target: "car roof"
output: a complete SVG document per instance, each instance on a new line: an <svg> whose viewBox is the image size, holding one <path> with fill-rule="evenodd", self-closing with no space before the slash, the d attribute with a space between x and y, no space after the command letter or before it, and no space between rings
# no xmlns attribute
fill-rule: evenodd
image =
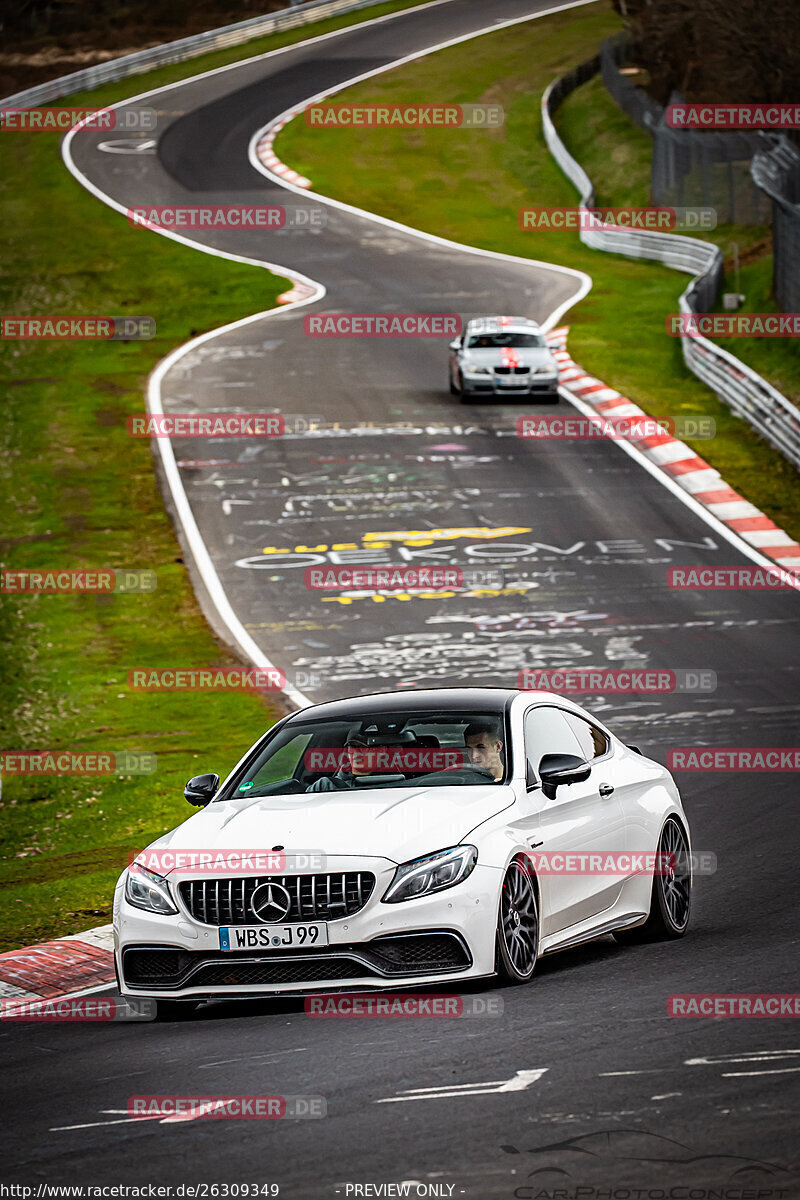
<svg viewBox="0 0 800 1200"><path fill-rule="evenodd" d="M516 689L485 687L451 687L445 688L378 693L325 702L301 709L290 717L289 721L308 719L350 719L356 716L362 718L373 715L377 716L387 711L401 712L431 709L442 706L469 712L484 713L488 711L500 714L519 693Z"/></svg>
<svg viewBox="0 0 800 1200"><path fill-rule="evenodd" d="M470 331L477 326L483 333L495 332L494 325L497 330L501 329L510 331L517 330L528 332L540 332L540 326L534 321L528 318L516 316L487 316L472 319L467 322L466 330Z"/></svg>

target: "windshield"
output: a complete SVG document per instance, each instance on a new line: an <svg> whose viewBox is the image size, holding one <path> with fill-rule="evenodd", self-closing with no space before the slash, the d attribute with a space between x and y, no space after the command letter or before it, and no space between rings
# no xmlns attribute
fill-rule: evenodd
<svg viewBox="0 0 800 1200"><path fill-rule="evenodd" d="M360 719L357 712L349 719L307 721L295 720L283 727L246 769L234 786L233 796L283 795L325 791L354 791L378 787L471 786L505 782L508 770L503 719L499 713L432 710L420 712L387 713Z"/></svg>
<svg viewBox="0 0 800 1200"><path fill-rule="evenodd" d="M536 333L508 332L497 332L499 333L474 335L469 336L467 343L468 349L521 348L541 348L547 346L544 337Z"/></svg>

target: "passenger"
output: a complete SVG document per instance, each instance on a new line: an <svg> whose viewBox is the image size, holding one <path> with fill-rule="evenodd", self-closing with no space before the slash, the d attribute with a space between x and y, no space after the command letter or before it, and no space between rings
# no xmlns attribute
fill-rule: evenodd
<svg viewBox="0 0 800 1200"><path fill-rule="evenodd" d="M489 771L496 781L502 780L505 770L502 754L503 748L499 726L491 722L472 722L465 730L464 739L471 765Z"/></svg>

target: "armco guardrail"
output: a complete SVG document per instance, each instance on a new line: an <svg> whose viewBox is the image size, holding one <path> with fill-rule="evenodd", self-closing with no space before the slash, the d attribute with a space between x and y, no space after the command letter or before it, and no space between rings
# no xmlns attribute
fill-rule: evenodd
<svg viewBox="0 0 800 1200"><path fill-rule="evenodd" d="M734 356L702 336L681 337L682 352L687 367L792 463L800 469L800 410L765 380ZM694 278L679 298L679 311L686 314L710 311L718 295L723 273L723 256L718 247L698 239L672 234L604 227L587 216L581 221L580 240L588 246L641 259L650 259L691 274ZM557 134L551 115L566 95L595 75L601 67L598 56L553 82L542 95L541 108L544 136L550 152L580 194L580 209L594 207L594 188L585 171L571 156Z"/></svg>
<svg viewBox="0 0 800 1200"><path fill-rule="evenodd" d="M308 24L336 15L374 6L383 0L309 0L302 4L146 49L65 75L17 93L0 101L0 105L8 107L29 107L86 90L161 66L184 61L208 52L242 44L263 35Z"/></svg>
<svg viewBox="0 0 800 1200"><path fill-rule="evenodd" d="M783 135L778 136L761 133L761 149L754 155L751 165L751 174L755 184L772 200L773 218L773 277L774 291L784 311L800 311L800 150Z"/></svg>

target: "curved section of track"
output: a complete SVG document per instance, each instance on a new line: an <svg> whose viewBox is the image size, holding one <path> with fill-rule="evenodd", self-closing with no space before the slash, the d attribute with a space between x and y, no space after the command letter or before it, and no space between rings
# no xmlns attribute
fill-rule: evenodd
<svg viewBox="0 0 800 1200"><path fill-rule="evenodd" d="M796 823L792 776L701 775L683 778L695 847L716 852L720 871L699 883L690 936L681 943L631 950L604 943L545 961L531 987L504 990L505 1016L497 1021L311 1021L294 1002L241 1006L235 1022L224 1005L183 1026L22 1027L9 1051L5 1078L18 1092L6 1154L9 1178L117 1182L148 1163L148 1175L168 1183L245 1179L281 1183L281 1197L334 1197L350 1184L417 1180L454 1187L451 1196L526 1198L564 1184L666 1186L652 1138L672 1138L671 1184L719 1186L754 1157L784 1172L795 1151L790 1106L774 1081L786 1087L796 1069L789 1021L669 1021L665 1003L670 993L791 991ZM625 736L660 757L672 745L790 745L797 725L797 600L795 594L672 592L664 578L670 565L749 562L676 495L615 444L521 442L514 432L519 406L462 408L444 389L447 351L439 340L325 340L304 337L301 317L321 306L313 302L217 331L161 365L164 410L239 408L321 416L337 427L265 444L177 444L175 467L214 572L245 635L313 700L379 688L467 682L512 684L524 666L597 665L709 669L718 675L714 694L599 696L593 706ZM160 91L159 153L131 161L99 152L95 135L82 131L69 142L76 168L116 204L283 199L286 194L253 170L246 153L254 132L313 92L487 24L483 0L451 0ZM200 248L283 265L326 287L325 309L356 311L523 311L543 321L575 292L575 282L542 266L485 258L329 205L328 225L319 232L209 235ZM348 561L433 562L505 571L504 588L436 597L324 596L303 587L305 566ZM325 1122L130 1124L124 1112L128 1096L147 1092L314 1094L328 1098ZM575 1176L571 1137L605 1135L590 1179ZM494 0L491 16L509 20L536 13L532 0Z"/></svg>

